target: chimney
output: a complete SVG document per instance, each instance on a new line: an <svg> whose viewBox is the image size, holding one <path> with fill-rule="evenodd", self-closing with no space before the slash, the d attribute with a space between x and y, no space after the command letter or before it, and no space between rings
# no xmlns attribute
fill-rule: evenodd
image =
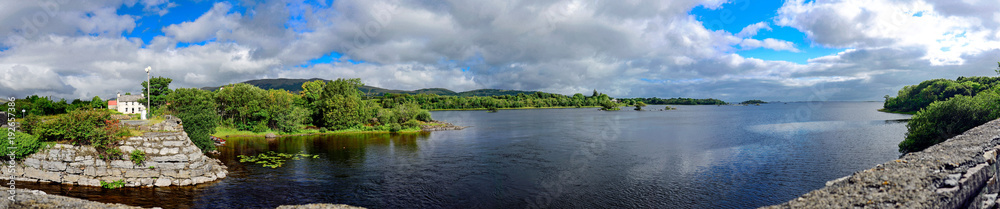
<svg viewBox="0 0 1000 209"><path fill-rule="evenodd" d="M119 99L121 97L121 93L119 92L118 91L116 101L118 97Z"/></svg>

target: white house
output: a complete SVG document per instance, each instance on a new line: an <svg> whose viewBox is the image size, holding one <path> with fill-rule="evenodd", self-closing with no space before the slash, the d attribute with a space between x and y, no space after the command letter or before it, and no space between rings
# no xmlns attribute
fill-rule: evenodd
<svg viewBox="0 0 1000 209"><path fill-rule="evenodd" d="M120 112L126 114L141 114L144 109L145 111L145 104L139 102L139 100L145 97L142 95L121 95L119 92L115 101L109 101L109 109L115 109Z"/></svg>

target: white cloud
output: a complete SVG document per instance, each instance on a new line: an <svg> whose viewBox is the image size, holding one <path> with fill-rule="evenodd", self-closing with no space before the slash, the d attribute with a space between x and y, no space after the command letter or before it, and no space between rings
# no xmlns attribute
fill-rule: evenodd
<svg viewBox="0 0 1000 209"><path fill-rule="evenodd" d="M772 30L768 23L766 22L760 22L758 23L752 24L745 27L739 32L735 35L738 37L745 38L749 38L754 36L761 30L765 30L770 31Z"/></svg>
<svg viewBox="0 0 1000 209"><path fill-rule="evenodd" d="M818 94L811 88L821 88L822 97L837 100L871 100L896 91L902 86L931 78L984 75L990 73L977 66L992 67L998 54L997 12L989 4L912 1L788 1L778 12L774 25L792 27L805 32L815 45L850 48L838 54L811 59L806 64L745 58L733 52L757 48L796 52L800 50L791 42L772 38L754 39L758 31L772 29L766 21L751 25L736 34L709 30L687 12L697 5L718 9L724 1L668 1L640 0L623 2L559 0L545 1L438 1L343 0L320 6L281 1L247 3L245 11L233 11L233 5L222 1L194 20L163 27L164 34L148 42L120 37L121 33L132 30L140 18L114 13L121 1L72 3L61 5L48 24L20 43L6 39L0 52L0 85L16 94L47 94L62 97L89 98L95 95L112 95L118 91L138 91L145 66L153 66L154 75L174 78L173 87L205 87L260 78L319 78L358 77L368 84L387 88L410 89L441 87L460 91L481 88L537 90L566 94L586 93L594 89L616 96L709 97L728 99L802 100ZM21 19L42 10L26 3L11 3L0 8L0 35L19 30ZM172 3L160 0L123 2L143 5L153 16L165 13ZM345 55L331 64L302 65L334 51ZM194 43L213 39L203 45L175 47L180 42ZM955 12L978 5L969 13ZM350 64L347 59L365 61L360 64ZM11 82L12 77L28 78Z"/></svg>
<svg viewBox="0 0 1000 209"><path fill-rule="evenodd" d="M799 51L792 42L770 38L767 38L763 40L749 39L745 39L739 44L744 50L757 48L761 48L761 47L778 51L784 50L794 52L799 52Z"/></svg>
<svg viewBox="0 0 1000 209"><path fill-rule="evenodd" d="M235 28L239 26L238 20L242 17L239 13L227 14L232 7L229 3L224 2L220 2L215 4L210 10L195 20L167 26L163 28L163 32L167 35L181 42L198 42L221 36L225 33L230 33Z"/></svg>

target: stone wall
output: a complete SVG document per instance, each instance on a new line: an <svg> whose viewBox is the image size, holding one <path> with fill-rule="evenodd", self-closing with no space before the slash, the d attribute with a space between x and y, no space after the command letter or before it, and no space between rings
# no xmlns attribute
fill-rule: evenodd
<svg viewBox="0 0 1000 209"><path fill-rule="evenodd" d="M845 208L864 207L887 208L997 208L996 200L1000 187L997 183L997 157L1000 147L1000 120L994 120L920 152L909 153L898 159L877 165L873 168L857 172L848 176L828 182L826 187L812 191L788 202L779 205L769 206L769 208Z"/></svg>
<svg viewBox="0 0 1000 209"><path fill-rule="evenodd" d="M184 186L214 181L225 177L228 173L227 168L217 159L207 157L193 143L184 131L167 131L163 129L182 130L178 123L167 125L157 124L153 126L161 128L140 136L127 138L119 148L124 154L124 160L106 160L98 159L97 151L92 146L76 146L61 144L38 152L29 156L16 166L14 175L16 181L41 182L54 182L68 184L91 186L101 186L100 181L111 182L124 179L127 187L145 187ZM145 161L138 165L131 161L128 154L135 150L145 151ZM5 168L0 179L9 179L10 175ZM169 120L164 123L174 122Z"/></svg>

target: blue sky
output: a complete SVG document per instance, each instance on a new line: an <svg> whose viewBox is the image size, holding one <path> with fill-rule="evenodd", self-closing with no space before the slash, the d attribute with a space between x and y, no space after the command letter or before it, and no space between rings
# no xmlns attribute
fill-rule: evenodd
<svg viewBox="0 0 1000 209"><path fill-rule="evenodd" d="M718 98L730 101L749 99L794 101L822 98L833 100L880 100L882 96L927 79L994 75L995 62L1000 59L1000 6L982 1L919 0L903 2L885 0L751 1L700 0L682 1L639 0L626 2L574 0L536 1L484 0L480 1L356 0L326 1L223 1L103 0L79 2L42 1L38 2L0 1L0 32L8 36L0 41L0 85L13 97L34 94L71 98L105 97L119 91L138 91L138 85L127 81L145 78L141 69L151 65L156 75L174 78L173 87L204 87L264 78L361 78L366 84L393 89L446 88L458 91L489 88L545 91L564 94L587 93L595 89L617 97L675 97Z"/></svg>

